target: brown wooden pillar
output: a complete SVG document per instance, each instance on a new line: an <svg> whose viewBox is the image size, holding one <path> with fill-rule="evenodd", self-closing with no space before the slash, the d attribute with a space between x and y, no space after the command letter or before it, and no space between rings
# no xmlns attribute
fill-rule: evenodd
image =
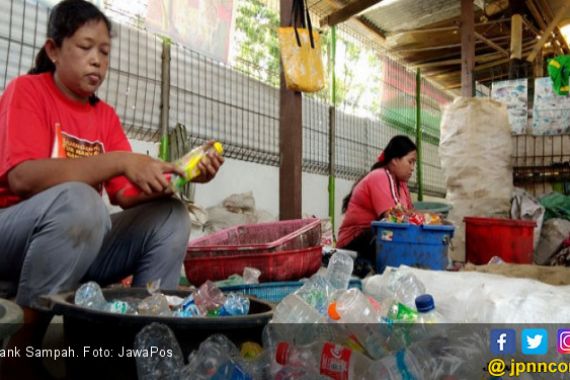
<svg viewBox="0 0 570 380"><path fill-rule="evenodd" d="M474 15L473 0L461 0L461 61L462 65L461 72L461 95L465 97L472 97L474 94L474 86L473 73L475 57L475 44L474 21Z"/></svg>
<svg viewBox="0 0 570 380"><path fill-rule="evenodd" d="M282 66L281 69L281 77L279 123L280 166L279 193L279 220L297 219L302 217L302 97L301 93L288 90L285 85L285 81ZM290 23L292 4L293 0L280 0L280 17L282 26L288 26Z"/></svg>

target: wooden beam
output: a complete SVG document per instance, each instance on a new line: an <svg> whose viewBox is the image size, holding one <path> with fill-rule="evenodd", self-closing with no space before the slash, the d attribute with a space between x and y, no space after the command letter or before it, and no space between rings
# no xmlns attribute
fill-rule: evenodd
<svg viewBox="0 0 570 380"><path fill-rule="evenodd" d="M280 220L297 219L302 217L302 112L302 97L301 93L288 90L285 85L285 82L282 65L281 68L281 85L280 89L279 130L280 161L279 200L279 216ZM280 0L280 16L281 26L285 26L290 25L290 19L293 0Z"/></svg>
<svg viewBox="0 0 570 380"><path fill-rule="evenodd" d="M461 88L462 96L467 97L472 97L474 93L473 71L475 60L474 18L474 9L473 0L461 0L461 72Z"/></svg>
<svg viewBox="0 0 570 380"><path fill-rule="evenodd" d="M488 39L482 35L476 32L474 32L474 36L492 48L496 50L502 54L506 56L510 56L509 55L508 51L504 49L489 39Z"/></svg>
<svg viewBox="0 0 570 380"><path fill-rule="evenodd" d="M358 0L353 2L352 2L340 9L327 16L320 19L320 26L333 26L343 22L347 20L357 14L380 2L382 0Z"/></svg>
<svg viewBox="0 0 570 380"><path fill-rule="evenodd" d="M522 15L522 20L526 27L533 33L537 36L540 36L540 31L528 20L526 16Z"/></svg>
<svg viewBox="0 0 570 380"><path fill-rule="evenodd" d="M545 35L544 31L545 32L548 25L547 25L545 16L542 11L538 7L533 0L526 0L527 7L532 15L539 25L542 31L537 35L540 37ZM559 54L563 54L562 48L556 44L554 44L554 48ZM543 43L546 43L551 36L548 36L548 39Z"/></svg>
<svg viewBox="0 0 570 380"><path fill-rule="evenodd" d="M421 33L427 33L449 31L458 30L460 27L459 23L456 25L444 26L440 27L422 28L403 30L397 32L387 33L385 37L392 37L400 35L412 34ZM475 27L493 25L509 21L509 18L501 18L501 19L486 21L488 22L482 22L474 24Z"/></svg>
<svg viewBox="0 0 570 380"><path fill-rule="evenodd" d="M570 51L570 47L568 45L566 40L562 34L560 29L558 25L555 26L554 32L556 36L564 55L565 51ZM550 19L554 18L552 10L548 1L540 0L544 12L549 19Z"/></svg>
<svg viewBox="0 0 570 380"><path fill-rule="evenodd" d="M513 14L511 21L511 40L510 53L511 51L510 58L513 59L522 59L522 39L523 41L522 35L523 31L522 30L522 17L518 14Z"/></svg>
<svg viewBox="0 0 570 380"><path fill-rule="evenodd" d="M527 61L533 62L537 55L544 45L549 39L552 32L557 25L562 19L570 6L570 0L566 0L553 19L549 23L544 31L544 32L531 51L527 57Z"/></svg>

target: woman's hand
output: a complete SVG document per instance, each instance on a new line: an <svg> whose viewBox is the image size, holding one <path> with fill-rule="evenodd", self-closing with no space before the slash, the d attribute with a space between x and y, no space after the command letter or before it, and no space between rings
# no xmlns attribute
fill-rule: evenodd
<svg viewBox="0 0 570 380"><path fill-rule="evenodd" d="M204 158L198 163L198 167L200 170L200 175L192 180L192 182L202 183L206 183L210 181L214 178L218 171L221 166L224 162L224 158L219 155L214 149L210 149L215 141L208 141L204 146L208 152Z"/></svg>
<svg viewBox="0 0 570 380"><path fill-rule="evenodd" d="M170 163L155 159L146 155L133 153L127 153L122 159L123 173L130 181L142 190L145 194L149 195L159 193L168 194L172 192L169 182L165 177L164 173L177 173L183 176L184 174L183 170Z"/></svg>

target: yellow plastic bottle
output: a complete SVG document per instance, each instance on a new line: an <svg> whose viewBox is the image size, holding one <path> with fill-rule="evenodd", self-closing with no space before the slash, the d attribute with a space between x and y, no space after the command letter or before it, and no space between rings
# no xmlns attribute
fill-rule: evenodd
<svg viewBox="0 0 570 380"><path fill-rule="evenodd" d="M201 174L198 164L209 152L214 151L221 155L223 154L223 147L221 143L217 141L210 145L203 145L193 149L181 158L175 161L176 165L184 170L186 176L173 175L171 181L176 191L180 191L184 185L190 182Z"/></svg>

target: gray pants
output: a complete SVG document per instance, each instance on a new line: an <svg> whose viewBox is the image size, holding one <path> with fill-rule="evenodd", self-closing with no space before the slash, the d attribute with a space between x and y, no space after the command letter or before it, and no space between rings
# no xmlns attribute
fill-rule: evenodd
<svg viewBox="0 0 570 380"><path fill-rule="evenodd" d="M53 187L15 205L0 210L0 281L8 281L17 284L16 302L23 306L34 306L40 295L53 294L74 289L82 282L95 281L103 286L118 281L129 275L134 275L133 286L145 286L147 282L161 279L161 289L176 289L190 233L190 220L184 205L176 199L168 198L146 203L110 216L100 195L91 187L83 183L71 182Z"/></svg>

